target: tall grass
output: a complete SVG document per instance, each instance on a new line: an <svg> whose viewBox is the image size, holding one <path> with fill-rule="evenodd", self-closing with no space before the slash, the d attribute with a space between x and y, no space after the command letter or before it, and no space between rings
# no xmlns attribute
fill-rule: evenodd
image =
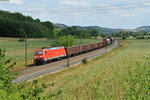
<svg viewBox="0 0 150 100"><path fill-rule="evenodd" d="M119 99L117 100L124 99L134 99L132 100L138 99L149 100L150 98L150 40L128 40L130 46L118 54L112 57L108 58L102 62L94 62L94 59L92 64L82 65L86 69L78 69L74 71L67 75L68 71L66 71L66 73L62 79L54 81L58 85L53 89L47 90L48 95L47 96L46 94L47 98L66 100L66 99L73 100L71 99L83 100L81 99L88 100L97 100L102 99L106 100L113 99ZM62 92L58 95L51 95L56 93L57 91L61 91ZM77 70L80 71L77 75ZM102 59L105 58L104 56ZM91 68L89 67L92 66ZM59 84L64 84L62 85Z"/></svg>

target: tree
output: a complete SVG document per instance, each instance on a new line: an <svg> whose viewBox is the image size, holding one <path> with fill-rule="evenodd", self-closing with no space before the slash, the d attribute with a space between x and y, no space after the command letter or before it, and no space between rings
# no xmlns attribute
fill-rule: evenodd
<svg viewBox="0 0 150 100"><path fill-rule="evenodd" d="M25 38L27 34L26 33L24 30L25 29L20 28L19 30L18 28L18 31L20 35L20 37L24 37Z"/></svg>
<svg viewBox="0 0 150 100"><path fill-rule="evenodd" d="M57 39L57 40L52 43L52 46L56 47L57 46L64 46L65 47L69 46L73 46L74 41L74 37L72 35L68 35L68 39L67 41L67 36L62 36Z"/></svg>
<svg viewBox="0 0 150 100"><path fill-rule="evenodd" d="M97 35L98 37L99 31L95 29L92 29L92 34L91 35L95 37L96 40Z"/></svg>
<svg viewBox="0 0 150 100"><path fill-rule="evenodd" d="M101 37L106 38L106 34L103 33L102 32Z"/></svg>

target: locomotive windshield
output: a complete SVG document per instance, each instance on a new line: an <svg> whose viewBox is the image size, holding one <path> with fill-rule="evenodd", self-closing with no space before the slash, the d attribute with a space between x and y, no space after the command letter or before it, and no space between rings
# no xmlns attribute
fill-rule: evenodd
<svg viewBox="0 0 150 100"><path fill-rule="evenodd" d="M38 55L44 53L41 51L37 51L39 52L35 52L35 55Z"/></svg>

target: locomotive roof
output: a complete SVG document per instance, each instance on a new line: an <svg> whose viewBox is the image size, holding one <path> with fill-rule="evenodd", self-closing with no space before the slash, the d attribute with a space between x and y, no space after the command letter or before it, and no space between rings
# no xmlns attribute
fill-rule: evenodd
<svg viewBox="0 0 150 100"><path fill-rule="evenodd" d="M48 50L53 50L62 48L64 47L54 47L50 48L45 48Z"/></svg>

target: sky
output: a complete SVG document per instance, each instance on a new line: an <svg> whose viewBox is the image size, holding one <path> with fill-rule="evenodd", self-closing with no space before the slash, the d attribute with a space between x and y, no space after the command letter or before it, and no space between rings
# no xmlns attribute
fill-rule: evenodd
<svg viewBox="0 0 150 100"><path fill-rule="evenodd" d="M37 18L41 20L42 21L50 21L54 23L60 23L65 24L69 26L98 26L110 28L132 29L142 26L146 26L150 25L150 0L0 0L0 10L8 11L13 12L19 12L27 16L31 16L35 19Z"/></svg>

